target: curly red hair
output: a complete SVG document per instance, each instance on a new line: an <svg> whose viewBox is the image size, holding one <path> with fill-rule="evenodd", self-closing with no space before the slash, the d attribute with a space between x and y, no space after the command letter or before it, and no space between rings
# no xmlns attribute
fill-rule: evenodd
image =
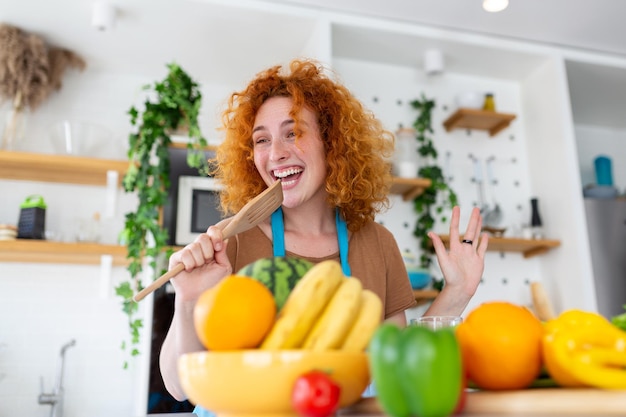
<svg viewBox="0 0 626 417"><path fill-rule="evenodd" d="M311 60L295 60L290 63L288 74L281 73L282 66L275 66L258 74L243 91L233 93L223 114L224 141L217 149L213 174L224 184L225 189L221 194L221 206L224 213L234 213L241 209L246 202L267 188L255 166L253 154L252 131L256 115L262 104L271 97L289 97L294 101L291 115L295 121L295 131L298 132L298 114L305 105L317 115L321 138L324 144L327 163L326 189L330 206L339 208L351 231L359 230L367 221L374 220L376 214L389 206L388 194L391 181L390 167L386 159L393 151L394 135L384 129L380 121L357 100L347 88L329 77L319 63Z"/></svg>

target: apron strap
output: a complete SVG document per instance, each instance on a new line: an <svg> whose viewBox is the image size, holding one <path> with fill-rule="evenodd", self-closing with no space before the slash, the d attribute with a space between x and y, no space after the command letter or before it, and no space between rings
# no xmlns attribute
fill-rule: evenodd
<svg viewBox="0 0 626 417"><path fill-rule="evenodd" d="M348 260L348 250L349 246L348 241L348 235L347 224L340 214L338 209L336 209L336 224L340 257L342 269L345 276L350 277L351 275L351 269ZM271 222L273 245L273 255L276 257L286 255L284 232L284 224L282 208L280 207L271 214Z"/></svg>
<svg viewBox="0 0 626 417"><path fill-rule="evenodd" d="M273 243L273 255L276 257L283 257L286 255L284 235L284 225L282 208L280 207L272 213L271 218L271 223Z"/></svg>
<svg viewBox="0 0 626 417"><path fill-rule="evenodd" d="M348 233L347 224L340 214L338 208L336 208L336 226L338 238L338 242L340 255L340 259L343 272L345 276L350 277L351 275L351 269L348 260L348 250L349 246L348 241Z"/></svg>

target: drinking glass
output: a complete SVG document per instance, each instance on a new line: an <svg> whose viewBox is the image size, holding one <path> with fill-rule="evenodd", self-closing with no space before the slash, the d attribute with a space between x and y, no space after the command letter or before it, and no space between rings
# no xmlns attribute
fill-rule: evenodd
<svg viewBox="0 0 626 417"><path fill-rule="evenodd" d="M415 318L411 319L410 324L429 328L433 330L450 327L455 327L462 323L463 320L461 316L421 316L423 317Z"/></svg>

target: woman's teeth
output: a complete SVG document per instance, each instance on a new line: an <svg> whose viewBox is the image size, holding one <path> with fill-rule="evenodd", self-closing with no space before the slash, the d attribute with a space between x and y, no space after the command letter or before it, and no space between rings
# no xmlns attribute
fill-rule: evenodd
<svg viewBox="0 0 626 417"><path fill-rule="evenodd" d="M278 171L274 171L274 176L280 179L283 179L291 175L297 174L303 171L301 170L303 169L292 168L290 169Z"/></svg>
<svg viewBox="0 0 626 417"><path fill-rule="evenodd" d="M296 179L288 180L286 180L286 178L302 172L303 170L299 168L292 168L288 169L279 171L274 171L274 176L278 179L280 179L283 186L284 186L296 183Z"/></svg>

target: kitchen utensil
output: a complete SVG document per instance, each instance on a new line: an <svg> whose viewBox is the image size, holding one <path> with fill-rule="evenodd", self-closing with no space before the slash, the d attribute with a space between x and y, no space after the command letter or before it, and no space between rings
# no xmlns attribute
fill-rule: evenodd
<svg viewBox="0 0 626 417"><path fill-rule="evenodd" d="M478 198L478 203L481 215L485 216L484 215L489 212L489 208L485 201L484 194L484 190L482 170L482 165L480 159L472 157L474 164L474 168L475 172L474 175L474 179L477 184Z"/></svg>
<svg viewBox="0 0 626 417"><path fill-rule="evenodd" d="M20 212L18 224L18 233L17 237L21 239L44 239L45 235L46 203L41 195L29 195L20 206Z"/></svg>
<svg viewBox="0 0 626 417"><path fill-rule="evenodd" d="M570 415L599 416L624 416L624 392L617 390L605 390L589 388L550 388L539 388L505 391L468 391L464 414L475 415L517 415L522 416L537 415L543 417L547 415L556 416ZM353 405L340 410L338 414L342 416L370 415L374 417L386 416L375 397L362 399Z"/></svg>
<svg viewBox="0 0 626 417"><path fill-rule="evenodd" d="M556 317L549 298L542 283L538 282L533 282L530 284L531 294L534 309L537 316L541 321L546 321L552 319Z"/></svg>
<svg viewBox="0 0 626 417"><path fill-rule="evenodd" d="M341 386L340 407L345 407L358 401L370 381L367 353L342 350L315 351L302 349L294 350L266 350L254 349L234 351L205 351L183 354L177 364L182 388L191 402L220 415L233 417L242 416L269 416L298 417L291 405L292 389L297 378L309 371L323 369Z"/></svg>
<svg viewBox="0 0 626 417"><path fill-rule="evenodd" d="M487 175L493 202L493 208L488 211L484 216L483 220L485 225L490 226L497 226L501 222L502 218L502 211L498 203L495 198L495 186L496 180L493 171L492 164L495 158L491 157L486 160Z"/></svg>
<svg viewBox="0 0 626 417"><path fill-rule="evenodd" d="M247 230L257 225L268 217L282 204L283 198L281 182L277 181L247 203L236 215L231 218L222 230L224 240L239 233ZM184 264L179 264L154 281L134 296L133 300L137 302L144 298L155 290L159 288L180 272L184 270ZM222 222L218 226L222 227Z"/></svg>

